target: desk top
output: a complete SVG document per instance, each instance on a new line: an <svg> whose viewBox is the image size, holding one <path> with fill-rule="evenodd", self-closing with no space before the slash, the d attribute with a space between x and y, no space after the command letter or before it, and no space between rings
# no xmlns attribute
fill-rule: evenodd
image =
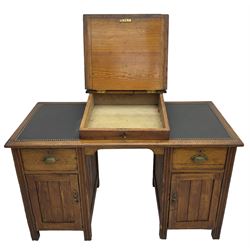
<svg viewBox="0 0 250 250"><path fill-rule="evenodd" d="M5 147L43 147L47 146L51 147L62 146L68 147L91 146L97 146L102 148L115 146L116 147L129 147L163 146L183 146L187 145L222 146L243 146L242 142L216 108L212 102L166 102L166 106L170 125L170 140L142 140L138 141L132 140L121 140L117 141L101 140L96 141L84 140L79 140L79 129L80 123L85 107L85 103L38 103L6 144Z"/></svg>

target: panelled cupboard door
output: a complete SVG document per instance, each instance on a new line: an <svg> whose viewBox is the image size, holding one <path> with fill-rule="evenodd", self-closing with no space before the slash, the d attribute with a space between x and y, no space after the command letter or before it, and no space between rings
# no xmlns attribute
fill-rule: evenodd
<svg viewBox="0 0 250 250"><path fill-rule="evenodd" d="M26 175L33 212L35 216L36 223L39 230L48 229L82 229L81 221L80 199L77 175L68 175L51 174L49 175L43 174L39 175Z"/></svg>
<svg viewBox="0 0 250 250"><path fill-rule="evenodd" d="M169 228L199 228L210 229L214 226L220 193L222 177L222 173L214 173L200 174L197 173L193 174L173 174L171 184L170 209L169 224Z"/></svg>

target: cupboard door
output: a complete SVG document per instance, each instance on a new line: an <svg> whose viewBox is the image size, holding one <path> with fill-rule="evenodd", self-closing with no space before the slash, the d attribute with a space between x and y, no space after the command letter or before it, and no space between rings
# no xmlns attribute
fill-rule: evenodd
<svg viewBox="0 0 250 250"><path fill-rule="evenodd" d="M220 193L221 186L222 174L218 173L209 173L205 174L173 174L171 184L170 205L169 228L203 228L208 229L213 228L215 222L217 209Z"/></svg>
<svg viewBox="0 0 250 250"><path fill-rule="evenodd" d="M26 177L33 211L35 217L38 230L49 229L82 229L80 206L80 199L77 175L63 175L55 174L47 175L44 174L40 175L27 175Z"/></svg>

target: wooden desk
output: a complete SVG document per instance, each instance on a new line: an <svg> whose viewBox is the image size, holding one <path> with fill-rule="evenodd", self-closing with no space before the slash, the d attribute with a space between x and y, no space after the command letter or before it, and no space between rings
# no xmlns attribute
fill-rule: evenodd
<svg viewBox="0 0 250 250"><path fill-rule="evenodd" d="M167 229L176 228L200 228L211 229L213 239L219 239L236 150L237 146L243 146L242 142L216 108L212 102L167 102L167 108L171 132L169 140L99 140L95 141L79 140L79 128L85 105L84 103L38 103L9 140L5 146L11 148L31 236L33 240L39 240L39 230L67 229L84 231L85 240L91 240L91 221L96 191L99 185L98 162L97 151L103 148L148 148L154 151L153 183L156 193L160 223L160 238L166 238Z"/></svg>

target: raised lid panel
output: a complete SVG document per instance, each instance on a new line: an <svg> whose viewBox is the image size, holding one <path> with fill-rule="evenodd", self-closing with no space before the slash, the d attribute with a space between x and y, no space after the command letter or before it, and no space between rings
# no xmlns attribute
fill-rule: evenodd
<svg viewBox="0 0 250 250"><path fill-rule="evenodd" d="M85 65L85 75L86 89L91 90L165 90L167 83L167 56L168 34L168 15L84 15L84 21Z"/></svg>

